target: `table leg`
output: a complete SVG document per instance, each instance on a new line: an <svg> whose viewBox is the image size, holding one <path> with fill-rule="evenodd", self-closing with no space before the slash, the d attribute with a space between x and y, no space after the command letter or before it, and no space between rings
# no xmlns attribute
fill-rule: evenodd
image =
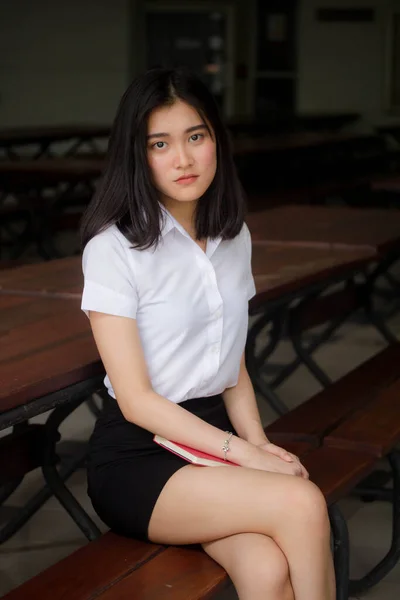
<svg viewBox="0 0 400 600"><path fill-rule="evenodd" d="M361 287L362 300L366 316L368 320L378 331L386 341L390 344L398 342L398 338L392 332L382 317L374 307L373 298L376 283L379 277L387 274L389 268L400 259L398 252L385 258L379 264L366 278L365 284Z"/></svg>
<svg viewBox="0 0 400 600"><path fill-rule="evenodd" d="M0 530L0 544L7 541L9 539L23 527L29 520L53 495L52 489L47 484L29 500L24 506L18 509L18 513L5 524ZM80 468L86 459L86 455L65 466L61 469L59 475L64 483L78 468Z"/></svg>
<svg viewBox="0 0 400 600"><path fill-rule="evenodd" d="M39 148L32 158L35 160L46 157L47 158L53 157L52 156L52 154L50 150L51 142L52 141L47 141L43 142L40 142L39 147Z"/></svg>
<svg viewBox="0 0 400 600"><path fill-rule="evenodd" d="M286 307L266 310L250 328L248 334L246 346L246 364L250 377L255 388L266 400L276 412L280 415L287 413L289 409L285 404L277 395L263 377L261 373L265 363L276 347L280 340L284 321L285 321ZM258 355L256 351L257 340L269 324L272 324L269 340L267 344Z"/></svg>
<svg viewBox="0 0 400 600"><path fill-rule="evenodd" d="M66 151L64 156L69 157L75 157L80 147L86 144L90 147L93 154L99 153L100 151L98 146L93 138L88 138L82 137L77 139L67 151Z"/></svg>
<svg viewBox="0 0 400 600"><path fill-rule="evenodd" d="M8 483L1 486L0 489L0 506L6 502L7 500L17 488L23 480L23 477L20 477Z"/></svg>
<svg viewBox="0 0 400 600"><path fill-rule="evenodd" d="M46 484L37 494L30 499L26 505L19 509L18 514L7 523L0 531L0 543L6 541L24 525L51 496L56 496L78 526L89 540L95 540L102 533L80 505L65 485L65 480L74 472L83 465L86 459L86 451L69 465L64 467L58 471L56 465L58 458L56 452L56 445L59 439L58 429L63 420L68 416L93 393L101 386L102 375L87 381L50 395L42 400L43 405L48 410L55 408L47 420L45 425L47 434L47 445L45 449L42 469ZM13 409L3 420L1 424L5 427L21 423L35 415L26 410L22 416L20 409ZM36 412L40 404L39 401L36 406Z"/></svg>
<svg viewBox="0 0 400 600"><path fill-rule="evenodd" d="M58 471L56 465L57 460L56 449L56 444L60 437L58 429L63 421L87 399L85 398L77 398L76 400L60 407L55 409L50 415L46 422L47 437L49 441L47 449L47 459L42 467L42 471L46 482L52 492L88 539L90 542L101 535L100 531L92 520L65 485L63 480ZM85 459L86 453L84 453L77 463L79 464Z"/></svg>
<svg viewBox="0 0 400 600"><path fill-rule="evenodd" d="M350 280L346 282L346 286L340 294L349 294L349 300L342 305L331 307L334 314L329 324L315 340L306 346L303 339L303 333L311 324L304 325L307 321L307 314L313 314L313 304L317 305L321 294L324 290L320 289L307 296L289 311L288 324L288 333L296 354L296 359L282 370L272 383L274 387L281 384L300 364L304 364L324 388L328 387L332 382L330 378L315 361L312 354L320 345L327 342L338 328L358 309L363 308L369 320L390 344L398 341L389 330L383 320L373 307L372 300L374 278L366 283L362 284ZM323 324L316 316L311 326Z"/></svg>
<svg viewBox="0 0 400 600"><path fill-rule="evenodd" d="M330 378L322 369L311 356L312 352L331 338L333 334L347 319L353 310L351 309L333 319L321 335L318 336L317 340L306 347L303 342L303 328L299 325L302 321L302 317L308 312L313 304L318 301L321 291L318 291L304 298L294 307L290 310L288 322L288 330L290 339L297 356L297 360L290 367L289 375L298 364L304 364L319 382L324 387L328 387L333 382Z"/></svg>

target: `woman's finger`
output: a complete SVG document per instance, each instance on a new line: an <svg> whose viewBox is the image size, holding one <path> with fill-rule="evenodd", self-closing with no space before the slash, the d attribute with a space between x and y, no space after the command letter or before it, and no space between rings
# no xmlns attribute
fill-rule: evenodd
<svg viewBox="0 0 400 600"><path fill-rule="evenodd" d="M265 449L273 454L286 461L287 462L293 462L293 455L289 452L285 450L285 449L275 445L275 444L270 443L265 446Z"/></svg>

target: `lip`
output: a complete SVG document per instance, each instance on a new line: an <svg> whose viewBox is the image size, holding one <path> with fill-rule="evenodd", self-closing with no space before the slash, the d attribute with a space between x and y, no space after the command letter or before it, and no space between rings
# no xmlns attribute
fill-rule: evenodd
<svg viewBox="0 0 400 600"><path fill-rule="evenodd" d="M198 177L198 176L193 174L189 174L184 176L183 176L176 180L175 181L176 183L181 184L189 184L194 182Z"/></svg>

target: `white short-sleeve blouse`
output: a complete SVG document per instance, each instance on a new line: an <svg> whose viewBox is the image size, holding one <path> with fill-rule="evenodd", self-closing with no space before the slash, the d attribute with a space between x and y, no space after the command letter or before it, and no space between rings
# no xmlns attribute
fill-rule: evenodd
<svg viewBox="0 0 400 600"><path fill-rule="evenodd" d="M241 356L244 350L248 324L248 301L256 293L251 270L251 238L246 224L234 240L209 239L204 253L169 212L165 211L160 244L147 250L132 249L130 243L115 225L95 236L86 246L83 255L84 288L81 307L85 312L94 311L136 319L152 386L157 393L176 403L193 398L206 397L221 393L237 383ZM111 396L116 397L107 375L104 382Z"/></svg>

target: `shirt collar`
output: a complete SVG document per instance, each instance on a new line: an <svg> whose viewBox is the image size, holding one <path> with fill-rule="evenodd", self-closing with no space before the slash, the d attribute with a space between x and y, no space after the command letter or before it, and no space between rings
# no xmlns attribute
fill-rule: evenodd
<svg viewBox="0 0 400 600"><path fill-rule="evenodd" d="M163 238L169 231L175 227L177 223L176 221L165 207L160 203L161 212L162 214L161 221L161 234Z"/></svg>
<svg viewBox="0 0 400 600"><path fill-rule="evenodd" d="M174 228L181 232L182 234L191 239L189 235L186 231L180 224L171 214L165 207L164 205L160 203L162 214L162 219L161 234L163 238ZM219 245L222 240L221 236L218 237L214 239L209 238L207 241L207 246L206 255L210 258Z"/></svg>

